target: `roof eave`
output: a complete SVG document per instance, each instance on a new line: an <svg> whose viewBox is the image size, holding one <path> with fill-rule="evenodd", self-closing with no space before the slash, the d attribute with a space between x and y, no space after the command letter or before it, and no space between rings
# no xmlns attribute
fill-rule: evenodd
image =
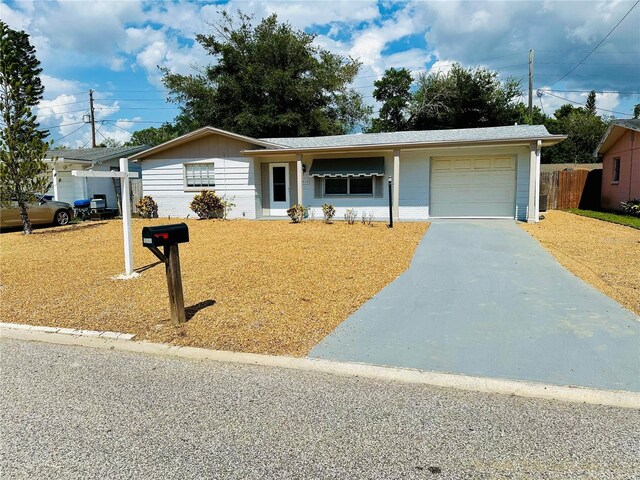
<svg viewBox="0 0 640 480"><path fill-rule="evenodd" d="M521 144L524 145L533 142L542 141L542 147L554 145L566 139L567 135L555 135L546 137L528 137L499 140L492 139L488 140L451 141L437 142L422 142L375 144L321 147L309 147L305 148L295 147L287 147L276 149L254 150L246 150L242 151L243 155L248 156L261 156L288 155L310 153L329 153L339 151L360 151L383 150L403 150L429 148L449 148L469 146L479 144L486 146L513 145Z"/></svg>
<svg viewBox="0 0 640 480"><path fill-rule="evenodd" d="M62 163L75 164L88 165L92 165L92 162L89 160L75 159L71 158L59 157L45 157L43 160L48 163Z"/></svg>
<svg viewBox="0 0 640 480"><path fill-rule="evenodd" d="M201 137L211 134L218 134L257 145L275 149L282 148L282 146L269 142L267 142L251 137L246 136L207 126L168 141L128 157L128 159L136 162L144 160L144 158L159 152L184 144Z"/></svg>

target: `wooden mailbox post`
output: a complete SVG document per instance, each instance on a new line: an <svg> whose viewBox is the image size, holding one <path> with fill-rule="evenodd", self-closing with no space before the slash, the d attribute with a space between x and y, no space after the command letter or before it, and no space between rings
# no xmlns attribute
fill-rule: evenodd
<svg viewBox="0 0 640 480"><path fill-rule="evenodd" d="M178 244L189 242L189 237L188 226L184 223L149 227L144 227L142 231L142 236L143 246L148 247L165 266L172 323L178 325L186 322L186 318L180 265L179 250ZM164 247L164 252L160 252L159 246Z"/></svg>

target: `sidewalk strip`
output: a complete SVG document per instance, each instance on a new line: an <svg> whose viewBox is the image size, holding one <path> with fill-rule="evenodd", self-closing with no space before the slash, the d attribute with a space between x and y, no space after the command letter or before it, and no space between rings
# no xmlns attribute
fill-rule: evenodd
<svg viewBox="0 0 640 480"><path fill-rule="evenodd" d="M37 328L10 327L0 322L0 338L35 341L64 345L81 346L138 353L168 356L193 360L205 360L301 370L326 373L344 376L356 376L374 379L420 384L486 393L493 393L579 403L595 404L626 408L640 409L640 392L603 390L576 386L563 386L531 382L415 370L355 363L337 362L319 359L289 357L214 350L154 343L143 341L131 341L132 335L113 332L95 332L101 335L70 334L57 332Z"/></svg>

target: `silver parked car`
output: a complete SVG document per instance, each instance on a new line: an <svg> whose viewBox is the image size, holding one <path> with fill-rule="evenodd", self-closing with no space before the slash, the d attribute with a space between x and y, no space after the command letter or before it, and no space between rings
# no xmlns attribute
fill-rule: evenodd
<svg viewBox="0 0 640 480"><path fill-rule="evenodd" d="M51 200L44 196L40 196L38 201L29 204L28 212L32 225L48 224L59 225L67 225L73 217L73 207L68 203ZM0 206L0 228L18 227L22 225L19 208L16 201L12 201L9 206Z"/></svg>

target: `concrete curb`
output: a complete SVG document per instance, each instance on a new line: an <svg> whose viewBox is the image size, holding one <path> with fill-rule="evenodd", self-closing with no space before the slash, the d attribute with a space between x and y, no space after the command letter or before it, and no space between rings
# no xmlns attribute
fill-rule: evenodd
<svg viewBox="0 0 640 480"><path fill-rule="evenodd" d="M640 393L624 391L601 390L583 387L563 386L512 380L489 378L360 364L330 361L319 359L287 357L213 350L191 347L185 347L141 341L132 342L125 338L114 338L102 335L84 335L59 332L41 331L42 327L22 328L12 328L0 323L0 338L4 338L97 348L167 356L195 360L204 360L284 368L325 373L343 376L356 376L374 379L444 387L476 392L504 394L524 397L603 405L624 408L640 409Z"/></svg>
<svg viewBox="0 0 640 480"><path fill-rule="evenodd" d="M8 323L0 322L0 332L6 329L25 331L38 332L50 334L54 333L59 334L78 336L97 337L115 339L126 341L134 340L135 335L126 333L106 331L83 330L67 328L62 328L43 326L34 326L22 324Z"/></svg>

